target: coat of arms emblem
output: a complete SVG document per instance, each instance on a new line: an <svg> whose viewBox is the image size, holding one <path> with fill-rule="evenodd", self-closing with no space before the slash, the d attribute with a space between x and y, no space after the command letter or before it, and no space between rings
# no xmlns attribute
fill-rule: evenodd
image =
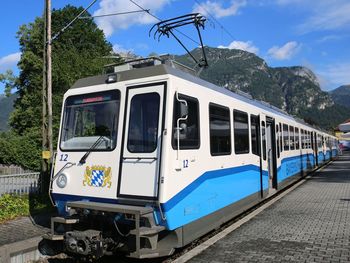
<svg viewBox="0 0 350 263"><path fill-rule="evenodd" d="M83 185L86 186L86 185L94 187L103 187L107 186L107 188L111 188L111 169L110 167L106 168L105 166L101 166L93 165L95 166L91 166L91 169L88 165L86 168L84 175Z"/></svg>

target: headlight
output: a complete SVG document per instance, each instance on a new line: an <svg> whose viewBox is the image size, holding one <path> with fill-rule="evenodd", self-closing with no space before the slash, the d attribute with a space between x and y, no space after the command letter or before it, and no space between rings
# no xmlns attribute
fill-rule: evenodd
<svg viewBox="0 0 350 263"><path fill-rule="evenodd" d="M67 176L63 173L61 173L58 177L56 181L56 183L59 188L64 188L67 184L67 180L68 182Z"/></svg>

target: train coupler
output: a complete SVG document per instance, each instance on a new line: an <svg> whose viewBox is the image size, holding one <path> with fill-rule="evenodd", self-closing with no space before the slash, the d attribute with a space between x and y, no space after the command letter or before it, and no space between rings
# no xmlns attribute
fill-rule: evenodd
<svg viewBox="0 0 350 263"><path fill-rule="evenodd" d="M101 232L96 230L89 229L84 231L76 231L66 232L64 236L64 246L66 251L70 253L77 254L94 260L102 257L105 253L106 247L107 247L102 238Z"/></svg>

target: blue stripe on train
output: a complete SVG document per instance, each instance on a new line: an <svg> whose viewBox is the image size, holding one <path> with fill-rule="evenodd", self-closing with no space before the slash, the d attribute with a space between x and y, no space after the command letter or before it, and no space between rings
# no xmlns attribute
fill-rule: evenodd
<svg viewBox="0 0 350 263"><path fill-rule="evenodd" d="M326 161L326 157L323 151L319 151L318 154L318 161L319 165L321 165Z"/></svg>
<svg viewBox="0 0 350 263"><path fill-rule="evenodd" d="M325 160L328 161L329 161L331 157L331 151L329 150L326 151Z"/></svg>
<svg viewBox="0 0 350 263"><path fill-rule="evenodd" d="M301 170L305 171L313 168L315 164L315 159L312 153L308 154L305 154L301 156L297 156L285 158L281 161L281 165L282 166L278 167L277 174L277 179L278 183L280 183L289 177L297 174L301 173Z"/></svg>
<svg viewBox="0 0 350 263"><path fill-rule="evenodd" d="M236 202L255 193L260 192L260 167L253 165L244 165L246 166L209 171L202 175L167 202L162 205L163 210L167 218L166 223L167 228L172 230L196 220L224 207ZM263 178L267 177L267 171L263 171ZM263 180L265 185L269 180Z"/></svg>
<svg viewBox="0 0 350 263"><path fill-rule="evenodd" d="M332 157L336 157L338 154L338 153L337 149L332 149Z"/></svg>
<svg viewBox="0 0 350 263"><path fill-rule="evenodd" d="M166 228L172 230L187 224L212 213L222 208L260 191L260 167L253 165L246 165L246 166L209 171L205 173L165 203L161 205L166 217ZM291 176L301 172L301 160L302 158L304 170L311 168L314 164L314 159L312 153L307 155L285 158L278 170L278 182L281 182ZM262 181L264 190L268 189L268 175L267 171L263 171L263 179Z"/></svg>

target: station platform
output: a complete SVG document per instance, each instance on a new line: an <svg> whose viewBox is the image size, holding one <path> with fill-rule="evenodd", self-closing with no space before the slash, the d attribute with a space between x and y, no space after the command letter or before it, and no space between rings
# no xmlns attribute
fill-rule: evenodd
<svg viewBox="0 0 350 263"><path fill-rule="evenodd" d="M324 168L316 172L301 185L273 204L253 218L188 261L193 263L220 262L350 262L350 153L346 153Z"/></svg>
<svg viewBox="0 0 350 263"><path fill-rule="evenodd" d="M30 262L30 260L37 259L41 256L37 248L43 234L49 231L50 215L48 214L46 215L42 215L26 217L22 217L0 224L0 263L14 262L19 263Z"/></svg>

